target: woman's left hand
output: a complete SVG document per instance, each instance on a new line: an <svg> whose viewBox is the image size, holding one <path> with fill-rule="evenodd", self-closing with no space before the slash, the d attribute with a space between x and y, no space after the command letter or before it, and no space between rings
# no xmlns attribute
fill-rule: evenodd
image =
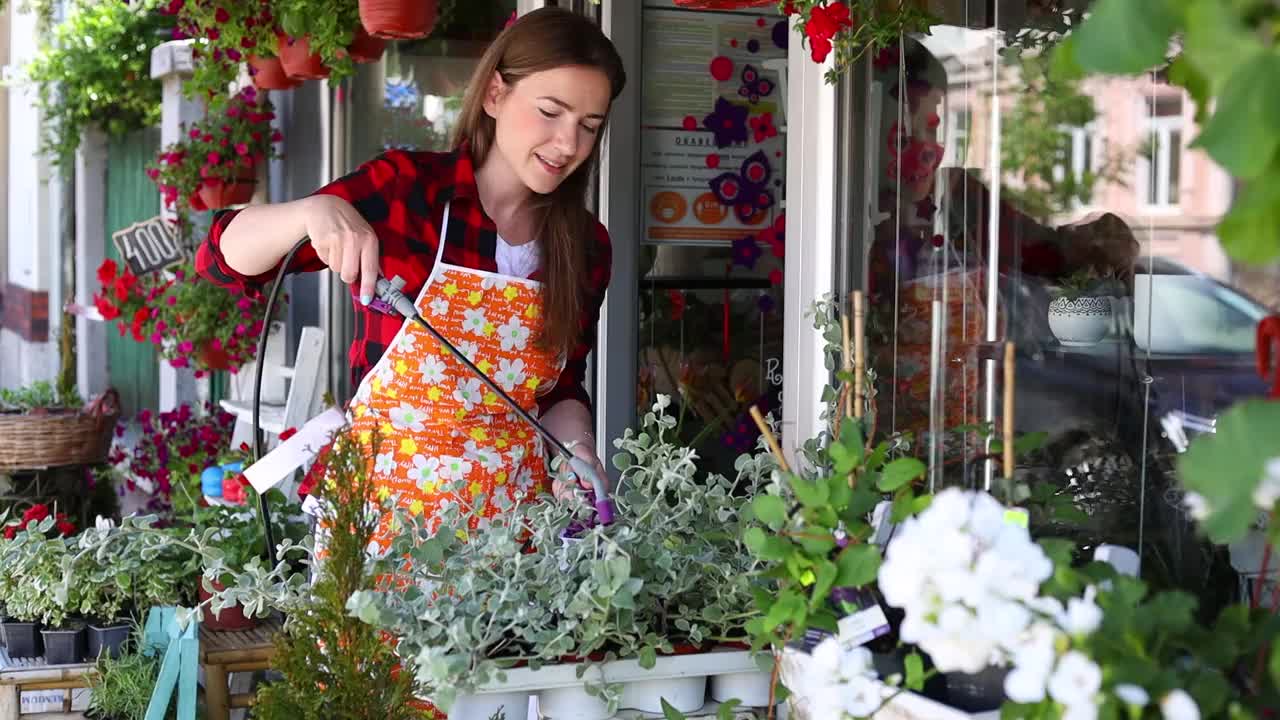
<svg viewBox="0 0 1280 720"><path fill-rule="evenodd" d="M585 477L578 477L573 471L568 462L562 459L559 468L555 474L552 484L553 495L558 499L565 500L573 497L573 489L575 484L584 491L593 489L590 479ZM596 454L593 445L585 442L573 443L570 450L575 456L583 460L596 471L604 485L606 492L609 492L609 478L602 463Z"/></svg>

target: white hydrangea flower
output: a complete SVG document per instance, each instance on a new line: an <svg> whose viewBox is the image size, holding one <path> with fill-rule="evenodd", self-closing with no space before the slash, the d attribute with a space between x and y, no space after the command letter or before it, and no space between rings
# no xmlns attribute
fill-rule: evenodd
<svg viewBox="0 0 1280 720"><path fill-rule="evenodd" d="M1179 689L1175 689L1163 697L1160 702L1160 707L1164 720L1200 720L1201 715L1197 703L1186 691Z"/></svg>
<svg viewBox="0 0 1280 720"><path fill-rule="evenodd" d="M1073 650L1064 654L1048 681L1047 688L1050 696L1056 701L1070 708L1075 706L1095 704L1097 695L1101 688L1102 676L1100 667L1083 653Z"/></svg>
<svg viewBox="0 0 1280 720"><path fill-rule="evenodd" d="M1270 511L1280 499L1280 458L1274 458L1265 464L1262 479L1254 491L1252 497L1256 506L1261 510Z"/></svg>
<svg viewBox="0 0 1280 720"><path fill-rule="evenodd" d="M937 494L926 511L904 522L889 545L879 573L879 586L887 602L906 611L900 632L904 641L914 643L930 654L940 671L978 672L994 661L999 663L1014 648L1034 617L1026 604L1037 598L1040 585L1053 574L1052 562L1030 538L1026 528L1005 521L1005 507L988 494L951 488Z"/></svg>
<svg viewBox="0 0 1280 720"><path fill-rule="evenodd" d="M1127 705L1139 708L1144 707L1151 701L1149 695L1142 687L1132 684L1117 684L1113 690L1116 697Z"/></svg>
<svg viewBox="0 0 1280 720"><path fill-rule="evenodd" d="M1103 613L1100 607L1095 602L1097 591L1096 587L1091 586L1086 589L1084 598L1072 598L1068 600L1066 611L1059 618L1059 623L1068 634L1075 636L1087 636L1096 631L1103 619Z"/></svg>
<svg viewBox="0 0 1280 720"><path fill-rule="evenodd" d="M1200 522L1206 519L1211 511L1206 498L1200 494L1192 491L1189 491L1184 494L1183 504L1191 518L1196 521Z"/></svg>

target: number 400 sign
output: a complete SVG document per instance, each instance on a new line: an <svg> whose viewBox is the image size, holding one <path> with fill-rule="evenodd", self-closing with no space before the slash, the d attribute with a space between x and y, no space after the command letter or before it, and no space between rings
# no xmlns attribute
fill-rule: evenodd
<svg viewBox="0 0 1280 720"><path fill-rule="evenodd" d="M181 263L187 256L174 225L162 217L158 216L132 225L112 234L112 240L120 254L135 275L140 276L158 271L175 264Z"/></svg>

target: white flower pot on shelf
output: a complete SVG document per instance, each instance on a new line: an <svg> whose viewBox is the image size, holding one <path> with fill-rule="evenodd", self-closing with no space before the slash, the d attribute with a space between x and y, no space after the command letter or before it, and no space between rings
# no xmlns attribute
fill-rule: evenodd
<svg viewBox="0 0 1280 720"><path fill-rule="evenodd" d="M710 680L710 691L712 699L718 702L725 702L732 699L738 699L742 707L760 708L769 706L771 672L756 670L751 671L713 676Z"/></svg>
<svg viewBox="0 0 1280 720"><path fill-rule="evenodd" d="M1090 297L1086 296L1073 299L1062 297L1053 300L1048 307L1048 322L1051 330L1062 345L1076 347L1095 345L1105 337L1112 327L1113 319L1113 307L1112 298L1108 296Z"/></svg>
<svg viewBox="0 0 1280 720"><path fill-rule="evenodd" d="M690 716L707 706L708 686L742 690L746 697L716 692L716 700L738 699L746 706L767 705L769 674L760 672L757 662L748 651L724 649L705 653L659 657L652 668L644 669L635 658L591 665L580 678L575 664L549 665L535 670L525 667L506 670L506 681L485 686L459 700L449 714L450 720L489 720L499 705L503 705L507 720L531 720L520 700L537 695L539 715L552 720L610 720L606 703L586 692L585 686L621 685L620 717L634 715L635 711L662 714L662 700ZM721 677L734 678L726 683L718 681ZM763 689L763 701L758 700Z"/></svg>

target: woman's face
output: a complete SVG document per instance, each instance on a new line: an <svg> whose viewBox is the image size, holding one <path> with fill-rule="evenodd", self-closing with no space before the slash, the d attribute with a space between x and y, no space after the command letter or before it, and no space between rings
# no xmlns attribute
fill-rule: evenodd
<svg viewBox="0 0 1280 720"><path fill-rule="evenodd" d="M496 148L502 158L531 191L541 194L551 193L588 158L593 149L610 104L611 88L607 76L601 71L590 67L568 66L534 73L511 85L504 83L496 73L485 102L485 110L496 122Z"/></svg>

